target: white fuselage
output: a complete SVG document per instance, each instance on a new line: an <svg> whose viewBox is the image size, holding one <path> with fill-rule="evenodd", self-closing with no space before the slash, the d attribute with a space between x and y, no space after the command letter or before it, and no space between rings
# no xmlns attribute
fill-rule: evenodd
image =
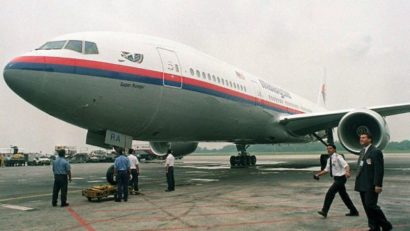
<svg viewBox="0 0 410 231"><path fill-rule="evenodd" d="M291 135L277 120L284 115L323 111L324 109L280 87L184 45L161 39L139 35L103 32L89 32L64 35L50 41L65 41L74 40L94 42L98 48L98 54L87 54L70 49L62 49L36 50L12 60L5 68L4 75L7 84L20 96L38 108L60 119L92 131L100 131L111 130L132 136L135 140L158 141L223 141L241 143L272 143L309 141L310 137L300 137Z"/></svg>

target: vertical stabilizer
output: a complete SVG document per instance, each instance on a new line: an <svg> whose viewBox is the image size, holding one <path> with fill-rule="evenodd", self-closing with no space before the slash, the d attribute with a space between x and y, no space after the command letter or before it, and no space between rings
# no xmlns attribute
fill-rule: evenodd
<svg viewBox="0 0 410 231"><path fill-rule="evenodd" d="M319 91L317 102L318 106L325 108L326 108L326 103L327 89L326 80L327 76L326 69L325 67L323 70L323 78Z"/></svg>

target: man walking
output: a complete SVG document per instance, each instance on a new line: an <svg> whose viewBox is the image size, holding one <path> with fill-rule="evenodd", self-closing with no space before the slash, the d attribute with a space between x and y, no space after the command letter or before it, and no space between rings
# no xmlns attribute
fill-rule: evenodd
<svg viewBox="0 0 410 231"><path fill-rule="evenodd" d="M69 205L69 203L67 203L67 199L68 181L71 182L71 169L70 165L66 159L65 161L65 150L63 149L59 149L61 150L57 150L58 156L54 162L53 163L52 168L54 175L54 182L52 198L52 205L53 207L57 206L57 201L59 192L61 189L61 207L64 207Z"/></svg>
<svg viewBox="0 0 410 231"><path fill-rule="evenodd" d="M167 190L164 191L168 192L171 192L175 190L174 170L174 165L175 159L171 152L171 150L168 150L166 160L165 166L167 182L168 186Z"/></svg>
<svg viewBox="0 0 410 231"><path fill-rule="evenodd" d="M356 178L355 190L360 193L361 200L368 219L368 223L370 230L379 231L381 227L383 231L390 230L392 229L392 225L386 218L382 210L377 204L379 194L382 192L382 186L384 174L384 164L383 153L374 146L372 144L372 135L368 133L364 133L360 135L360 143L363 147L358 160L358 172Z"/></svg>
<svg viewBox="0 0 410 231"><path fill-rule="evenodd" d="M117 148L118 156L115 160L114 165L114 174L116 175L117 187L117 196L115 201L120 203L122 199L126 202L128 199L128 187L129 183L130 167L130 162L128 158L124 155L124 152L122 148Z"/></svg>
<svg viewBox="0 0 410 231"><path fill-rule="evenodd" d="M128 154L129 152L128 158L130 162L130 167L132 179L131 185L133 188L133 192L136 194L139 190L138 183L139 167L139 163L138 158L134 155L134 151L133 149L129 149Z"/></svg>
<svg viewBox="0 0 410 231"><path fill-rule="evenodd" d="M332 144L327 144L327 150L329 157L325 169L315 175L315 179L319 179L319 177L326 174L330 171L330 176L334 178L334 182L329 189L326 195L322 210L317 212L325 218L326 218L336 193L339 193L344 203L350 211L346 216L360 216L357 210L346 191L345 185L347 180L351 175L349 166L342 156L336 153L336 146Z"/></svg>

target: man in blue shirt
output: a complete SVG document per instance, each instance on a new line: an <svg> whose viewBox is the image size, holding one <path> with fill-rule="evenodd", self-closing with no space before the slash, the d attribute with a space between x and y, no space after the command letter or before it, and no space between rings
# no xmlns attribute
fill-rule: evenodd
<svg viewBox="0 0 410 231"><path fill-rule="evenodd" d="M116 175L117 187L117 193L116 202L121 202L121 198L125 201L129 200L128 199L128 187L129 183L130 167L130 163L129 159L125 156L123 149L119 148L117 148L118 156L115 160L114 165L114 174Z"/></svg>
<svg viewBox="0 0 410 231"><path fill-rule="evenodd" d="M52 200L52 206L57 206L57 201L59 192L61 189L61 207L64 207L69 205L67 202L67 197L68 181L71 182L71 169L70 165L67 160L66 161L64 157L65 155L65 150L63 149L59 149L61 150L57 150L58 155L57 159L53 162L52 168L54 175L54 182Z"/></svg>

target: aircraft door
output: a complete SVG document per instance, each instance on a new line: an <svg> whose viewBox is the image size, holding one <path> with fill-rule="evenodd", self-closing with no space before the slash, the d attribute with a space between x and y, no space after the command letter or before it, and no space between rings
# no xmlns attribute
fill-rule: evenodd
<svg viewBox="0 0 410 231"><path fill-rule="evenodd" d="M259 85L255 80L251 80L252 84L253 84L253 88L255 97L255 103L256 105L260 105L262 104L262 100L263 96L262 91Z"/></svg>
<svg viewBox="0 0 410 231"><path fill-rule="evenodd" d="M163 72L163 85L169 87L181 88L183 83L182 84L182 80L181 73L182 73L180 63L179 65L179 60L176 53L174 51L162 48L157 48L157 50L161 59Z"/></svg>

